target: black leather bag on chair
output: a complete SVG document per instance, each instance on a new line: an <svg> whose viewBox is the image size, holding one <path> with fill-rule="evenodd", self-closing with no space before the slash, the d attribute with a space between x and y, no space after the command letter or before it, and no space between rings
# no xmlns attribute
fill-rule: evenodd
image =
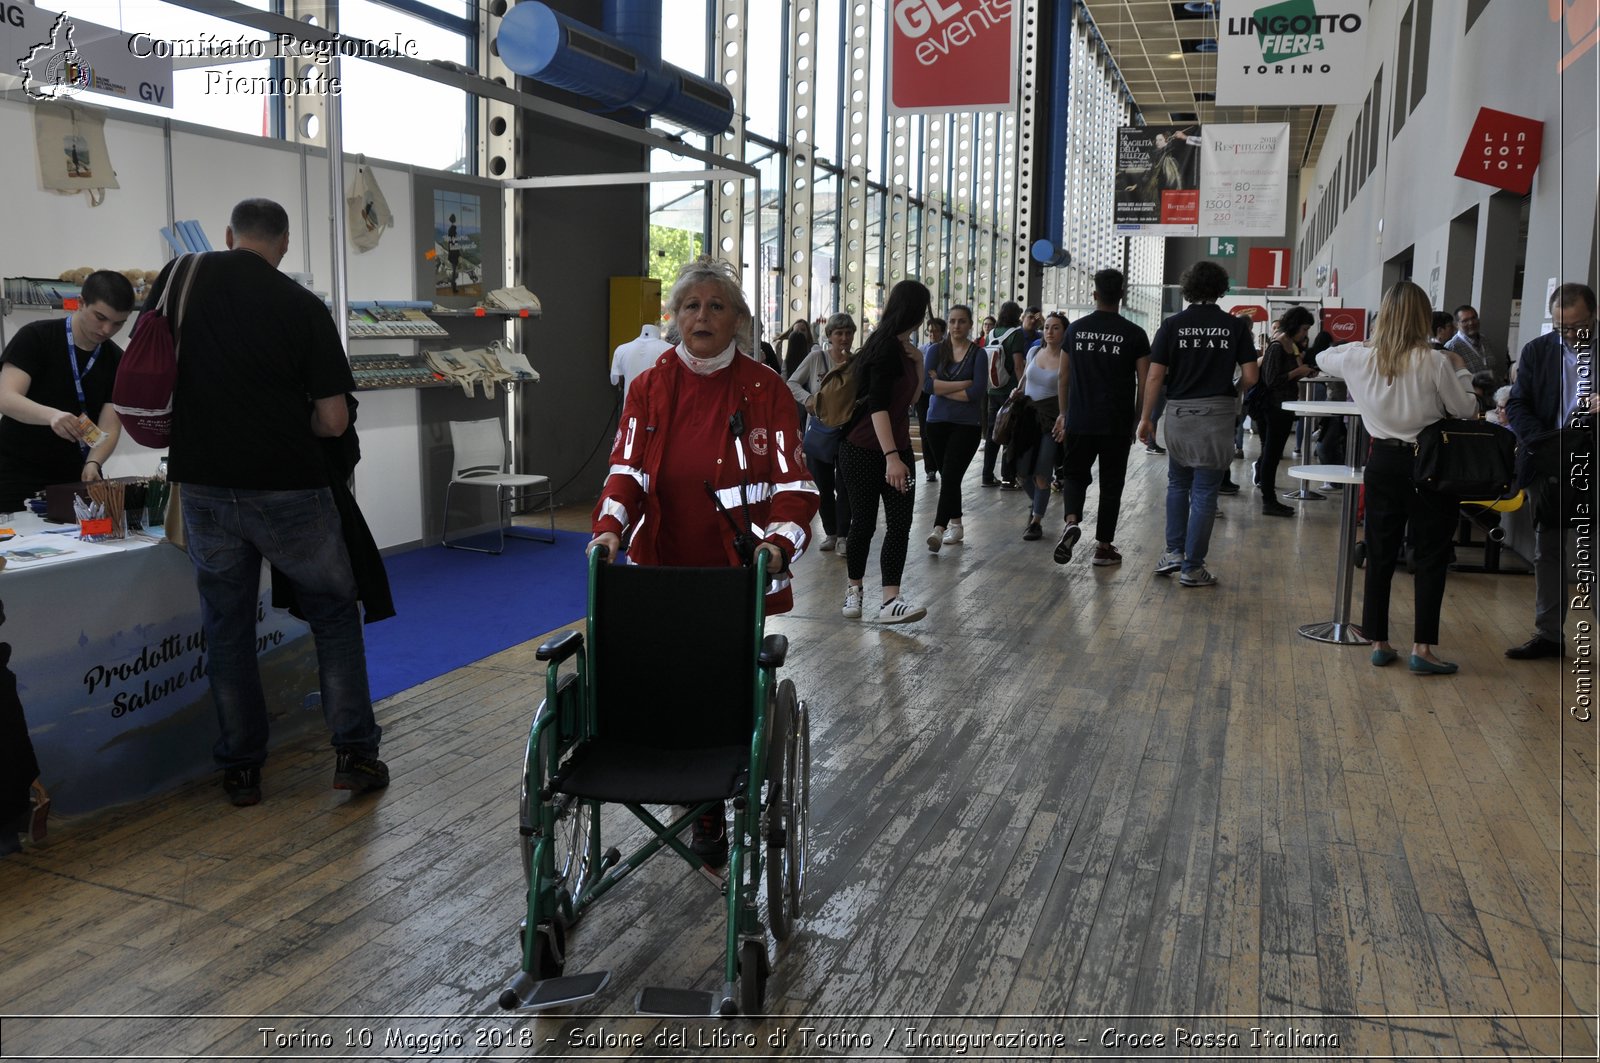
<svg viewBox="0 0 1600 1063"><path fill-rule="evenodd" d="M1419 432L1415 448L1413 479L1418 488L1467 500L1495 500L1505 496L1514 481L1515 436L1511 431L1486 421L1447 418L1433 424Z"/></svg>

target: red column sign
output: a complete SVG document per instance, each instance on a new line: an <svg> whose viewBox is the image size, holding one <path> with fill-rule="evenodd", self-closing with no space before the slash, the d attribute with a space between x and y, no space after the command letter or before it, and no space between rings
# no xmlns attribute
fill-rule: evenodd
<svg viewBox="0 0 1600 1063"><path fill-rule="evenodd" d="M1455 172L1456 176L1490 185L1523 195L1528 194L1541 152L1543 122L1488 108L1480 109Z"/></svg>
<svg viewBox="0 0 1600 1063"><path fill-rule="evenodd" d="M1008 110L1016 106L1019 4L1016 0L888 0L888 108L889 114Z"/></svg>
<svg viewBox="0 0 1600 1063"><path fill-rule="evenodd" d="M1290 284L1291 248L1285 247L1270 248L1252 247L1249 251L1247 278L1247 287L1259 289L1287 288Z"/></svg>

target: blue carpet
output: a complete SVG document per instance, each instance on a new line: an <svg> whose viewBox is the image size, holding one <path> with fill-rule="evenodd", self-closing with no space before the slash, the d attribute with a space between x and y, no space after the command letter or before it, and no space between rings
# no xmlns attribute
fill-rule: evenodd
<svg viewBox="0 0 1600 1063"><path fill-rule="evenodd" d="M576 532L558 532L555 544L508 539L505 552L497 556L439 547L424 548L385 558L398 616L364 627L372 699L377 701L585 617L587 608L586 563L583 548L590 536Z"/></svg>

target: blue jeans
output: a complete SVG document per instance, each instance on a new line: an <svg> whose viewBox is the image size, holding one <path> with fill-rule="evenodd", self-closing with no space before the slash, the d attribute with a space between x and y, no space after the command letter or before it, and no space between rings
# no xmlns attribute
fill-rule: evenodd
<svg viewBox="0 0 1600 1063"><path fill-rule="evenodd" d="M341 533L340 520L329 489L271 491L183 485L182 506L189 555L195 567L207 647L207 670L221 732L213 754L223 769L260 766L267 754L268 717L257 657L256 622L263 557L292 581L316 646L323 713L335 748L374 757L382 734L372 709L354 576Z"/></svg>
<svg viewBox="0 0 1600 1063"><path fill-rule="evenodd" d="M1196 468L1180 465L1169 458L1166 506L1166 550L1170 555L1182 551L1184 558L1182 573L1194 572L1204 567L1217 507L1218 489L1226 473L1226 469Z"/></svg>

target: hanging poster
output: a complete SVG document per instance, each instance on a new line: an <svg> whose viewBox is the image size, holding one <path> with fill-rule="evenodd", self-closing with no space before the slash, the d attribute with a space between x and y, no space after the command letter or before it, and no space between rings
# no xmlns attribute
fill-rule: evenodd
<svg viewBox="0 0 1600 1063"><path fill-rule="evenodd" d="M434 218L434 236L435 294L467 296L481 298L483 294L482 277L483 256L480 236L482 229L481 199L477 194L436 188L433 196Z"/></svg>
<svg viewBox="0 0 1600 1063"><path fill-rule="evenodd" d="M1288 123L1266 124L1206 125L1202 142L1199 233L1206 236L1283 237L1287 223L1287 188L1290 130Z"/></svg>
<svg viewBox="0 0 1600 1063"><path fill-rule="evenodd" d="M1114 221L1118 234L1157 236L1196 236L1200 202L1201 130L1200 125L1120 127L1117 133L1117 155L1114 200Z"/></svg>
<svg viewBox="0 0 1600 1063"><path fill-rule="evenodd" d="M888 114L899 114L1013 110L1016 106L1020 40L1021 4L1009 2L952 3L947 0L897 0L887 5Z"/></svg>
<svg viewBox="0 0 1600 1063"><path fill-rule="evenodd" d="M1287 0L1255 4L1230 2L1219 28L1216 94L1217 106L1286 106L1320 104L1361 103L1371 82L1366 63L1369 0Z"/></svg>

